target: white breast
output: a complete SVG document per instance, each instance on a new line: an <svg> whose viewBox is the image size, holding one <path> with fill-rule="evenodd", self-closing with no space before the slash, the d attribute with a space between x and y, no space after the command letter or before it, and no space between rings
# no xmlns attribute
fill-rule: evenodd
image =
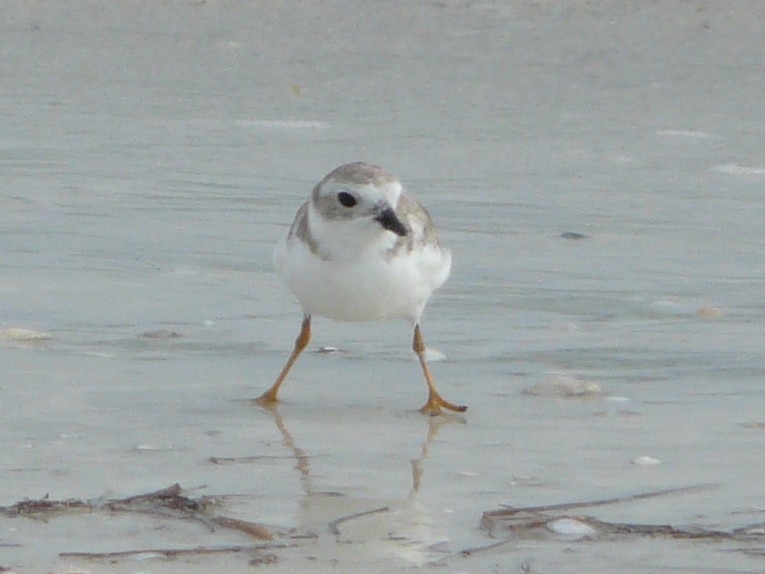
<svg viewBox="0 0 765 574"><path fill-rule="evenodd" d="M417 322L431 293L447 279L451 264L451 255L448 250L431 245L408 252L403 250L393 257L384 257L385 250L374 244L363 250L351 250L353 257L342 257L334 250L330 259L325 260L315 254L299 239L294 236L279 243L274 253L277 271L297 297L306 313L330 318L339 321L363 321L393 318L403 318ZM395 236L389 232L384 232L384 242L395 242Z"/></svg>

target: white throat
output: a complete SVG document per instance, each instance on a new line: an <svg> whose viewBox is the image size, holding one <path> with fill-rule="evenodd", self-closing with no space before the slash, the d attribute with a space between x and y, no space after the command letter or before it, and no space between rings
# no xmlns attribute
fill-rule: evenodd
<svg viewBox="0 0 765 574"><path fill-rule="evenodd" d="M382 228L377 222L367 218L343 220L326 220L318 214L311 202L309 202L308 213L308 222L313 238L317 242L319 252L333 260L353 261L370 255L370 251L376 253L382 253L392 248L398 237L393 233Z"/></svg>

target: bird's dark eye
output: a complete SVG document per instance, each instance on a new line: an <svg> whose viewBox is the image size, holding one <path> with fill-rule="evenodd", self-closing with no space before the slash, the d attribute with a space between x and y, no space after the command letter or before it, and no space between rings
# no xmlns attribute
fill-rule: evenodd
<svg viewBox="0 0 765 574"><path fill-rule="evenodd" d="M351 194L347 192L340 192L337 197L340 204L347 208L351 208L357 204L356 198Z"/></svg>

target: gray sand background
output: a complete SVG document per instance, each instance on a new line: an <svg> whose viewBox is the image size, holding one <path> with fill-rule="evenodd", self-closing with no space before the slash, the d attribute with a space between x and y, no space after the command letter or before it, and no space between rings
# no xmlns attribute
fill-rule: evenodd
<svg viewBox="0 0 765 574"><path fill-rule="evenodd" d="M700 491L583 511L609 521L729 529L765 522L765 371L763 283L765 276L765 4L757 1L384 2L52 1L4 0L0 10L0 506L28 498L120 498L180 483L191 496L227 495L222 512L283 532L312 533L317 537L275 552L270 571L355 572L763 572L763 544L632 537L578 541L552 533L516 537L497 549L464 556L460 551L499 541L478 527L484 510L587 500L696 485L716 485ZM284 404L273 413L247 403L273 382L299 330L300 309L272 271L271 252L312 185L334 166L354 159L383 164L429 207L455 260L451 279L433 298L422 321L425 340L444 357L432 365L443 395L471 407L465 416L434 422L416 413L426 394L405 323L341 325L318 319L310 351L333 345L341 352L305 354L283 390ZM18 573L254 571L246 552L161 559L152 553L118 560L71 559L58 553L248 544L247 536L195 523L93 512L37 520L0 516L0 565ZM590 381L603 391L588 398L559 396L557 391ZM327 531L332 520L381 507L390 509L345 522L340 539ZM662 464L633 464L642 455Z"/></svg>

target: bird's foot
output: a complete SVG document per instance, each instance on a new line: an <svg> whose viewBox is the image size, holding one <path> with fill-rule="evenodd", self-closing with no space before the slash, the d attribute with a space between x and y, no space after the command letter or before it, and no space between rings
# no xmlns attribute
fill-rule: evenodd
<svg viewBox="0 0 765 574"><path fill-rule="evenodd" d="M445 409L456 412L464 412L467 410L467 406L461 405L456 405L444 399L437 393L431 393L428 398L427 402L419 409L421 413L430 416L436 416L444 414L443 409Z"/></svg>
<svg viewBox="0 0 765 574"><path fill-rule="evenodd" d="M252 401L259 406L264 407L273 407L277 405L279 401L278 400L275 392L267 391L257 398Z"/></svg>

